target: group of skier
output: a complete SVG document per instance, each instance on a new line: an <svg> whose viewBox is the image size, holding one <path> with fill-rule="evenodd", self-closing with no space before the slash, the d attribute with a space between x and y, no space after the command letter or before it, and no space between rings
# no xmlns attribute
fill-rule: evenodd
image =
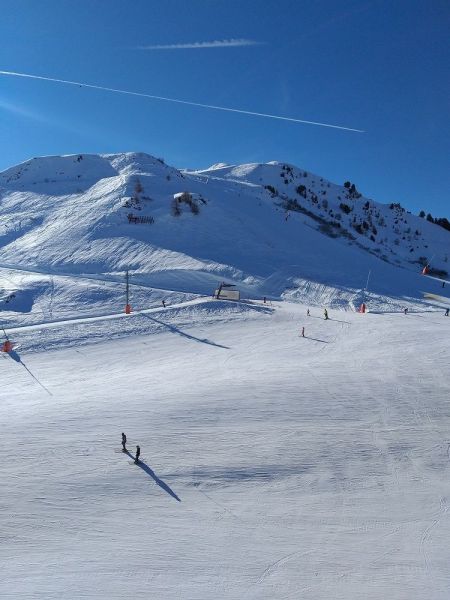
<svg viewBox="0 0 450 600"><path fill-rule="evenodd" d="M122 451L124 452L128 452L126 447L127 439L126 434L122 432L121 437L122 435ZM139 462L140 452L140 447L138 444L136 447L135 461L133 461L137 464Z"/></svg>
<svg viewBox="0 0 450 600"><path fill-rule="evenodd" d="M324 310L324 319L327 320L329 319L328 312L328 311L325 307ZM305 337L305 328L306 327L302 326L300 335L302 336L300 337ZM308 307L306 314L307 317L311 316L310 314L310 310Z"/></svg>
<svg viewBox="0 0 450 600"><path fill-rule="evenodd" d="M326 308L324 310L324 319L327 320L329 319L328 312ZM308 307L306 314L306 316L310 317L310 310Z"/></svg>

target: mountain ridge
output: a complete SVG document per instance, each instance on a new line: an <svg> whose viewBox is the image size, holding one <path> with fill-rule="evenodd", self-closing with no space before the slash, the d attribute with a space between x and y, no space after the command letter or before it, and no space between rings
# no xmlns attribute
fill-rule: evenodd
<svg viewBox="0 0 450 600"><path fill-rule="evenodd" d="M319 302L327 301L353 310L364 295L368 274L372 273L370 287L380 309L391 305L393 297L397 306L410 298L420 302L421 291L436 291L436 283L417 277L426 263L445 275L450 247L450 232L404 210L399 204L384 205L364 197L350 181L341 186L292 165L275 161L240 165L215 164L207 169L179 170L148 154L131 152L116 154L83 154L31 159L0 173L0 265L9 270L22 267L51 275L83 275L118 278L128 268L140 284L184 293L209 294L219 279L237 283L248 297L268 296ZM3 282L3 295L12 292Z"/></svg>

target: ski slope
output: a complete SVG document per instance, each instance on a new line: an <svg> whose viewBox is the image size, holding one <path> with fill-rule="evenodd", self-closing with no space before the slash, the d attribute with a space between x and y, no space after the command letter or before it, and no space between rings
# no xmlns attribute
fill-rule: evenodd
<svg viewBox="0 0 450 600"><path fill-rule="evenodd" d="M325 322L318 307L306 318L306 305L286 302L223 303L193 297L165 310L158 308L128 317L103 317L16 328L10 337L21 344L15 353L0 356L2 451L1 545L0 550L2 598L73 600L82 598L184 600L298 600L381 600L447 600L450 593L450 517L449 398L450 321L439 312L424 312L418 302L411 313L362 314L330 309L330 320ZM141 445L141 467L119 450L122 430L128 435L130 451ZM307 338L298 337L303 325Z"/></svg>
<svg viewBox="0 0 450 600"><path fill-rule="evenodd" d="M397 204L383 205L363 196L359 192L281 162L229 166L217 165L205 170L180 171L143 152L122 154L55 156L35 158L0 173L0 306L2 321L11 327L58 319L106 314L120 310L124 303L124 271L129 269L133 287L133 303L140 309L150 308L165 298L172 302L188 301L198 296L211 295L219 280L237 284L245 298L255 299L263 296L354 311L365 298L376 311L400 310L405 305L412 308L422 301L422 292L435 293L440 284L420 276L424 263L448 275L450 235L445 229L413 215ZM179 201L185 192L192 198L191 205ZM370 271L368 297L364 292Z"/></svg>

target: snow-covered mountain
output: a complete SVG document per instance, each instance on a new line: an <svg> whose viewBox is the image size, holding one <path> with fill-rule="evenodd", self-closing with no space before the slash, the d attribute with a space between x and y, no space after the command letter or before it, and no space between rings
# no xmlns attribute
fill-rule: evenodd
<svg viewBox="0 0 450 600"><path fill-rule="evenodd" d="M2 598L61 599L254 600L292 599L335 600L446 600L449 596L449 376L448 316L425 305L421 290L447 292L438 281L420 276L422 262L431 260L433 268L445 270L450 233L401 209L365 200L351 183L341 187L290 166L279 164L228 166L221 164L196 172L179 171L148 155L123 155L49 157L33 160L0 174L0 328L3 351L0 355L3 496L0 503ZM230 302L209 297L218 280L235 281L245 300ZM124 273L130 268L132 315L125 314ZM366 299L370 314L349 312ZM121 450L121 431L128 435L126 454ZM136 445L142 450L139 463L134 463ZM411 314L398 313L402 306L411 306ZM369 293L364 292L370 270ZM325 321L323 307L331 308Z"/></svg>
<svg viewBox="0 0 450 600"><path fill-rule="evenodd" d="M147 287L133 290L139 303L145 304L149 286L190 294L210 294L218 280L234 281L249 298L264 295L353 308L360 303L370 270L371 309L420 299L422 290L434 290L439 284L419 277L422 265L431 260L433 269L445 274L450 250L450 234L442 228L405 211L399 204L383 205L362 196L354 184L337 185L291 165L277 162L231 166L220 163L205 170L180 171L145 153L128 153L112 155L77 155L35 158L0 173L0 265L3 275L0 281L0 298L8 299L10 311L50 313L83 305L83 311L117 302L117 284L110 289L107 282L119 280L124 269L130 269L133 282Z"/></svg>

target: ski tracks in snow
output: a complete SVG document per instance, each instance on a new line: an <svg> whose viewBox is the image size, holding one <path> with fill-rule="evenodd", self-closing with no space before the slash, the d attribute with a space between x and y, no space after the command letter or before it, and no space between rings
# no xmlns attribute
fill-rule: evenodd
<svg viewBox="0 0 450 600"><path fill-rule="evenodd" d="M423 560L425 570L428 571L430 570L430 562L428 554L427 547L431 541L431 533L434 528L438 525L448 510L447 498L441 496L440 501L440 508L438 513L431 523L425 528L421 535L419 546L421 555Z"/></svg>
<svg viewBox="0 0 450 600"><path fill-rule="evenodd" d="M225 506L215 500L200 488L200 483L196 482L195 484L194 482L194 489L195 489L201 494L218 507L224 512L228 514L242 523L246 522Z"/></svg>
<svg viewBox="0 0 450 600"><path fill-rule="evenodd" d="M294 557L298 557L305 556L314 552L313 550L309 550L305 551L304 550L300 550L285 555L273 562L269 564L259 577L254 585L258 585L260 584L280 567L286 563ZM247 596L251 589L247 591Z"/></svg>

